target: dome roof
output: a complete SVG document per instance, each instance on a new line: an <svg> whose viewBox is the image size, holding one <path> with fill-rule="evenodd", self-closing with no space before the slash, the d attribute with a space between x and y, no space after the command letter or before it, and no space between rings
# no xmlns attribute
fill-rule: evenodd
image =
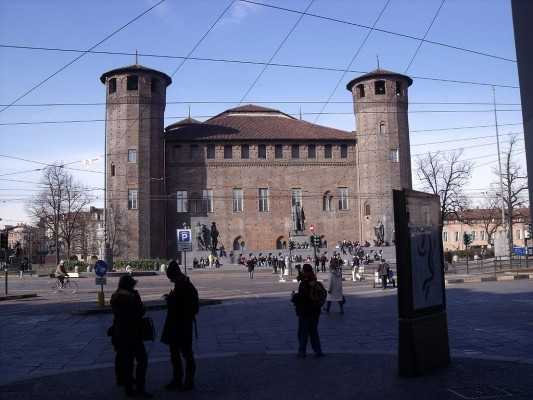
<svg viewBox="0 0 533 400"><path fill-rule="evenodd" d="M164 73L138 64L127 66L114 69L106 72L102 74L100 78L101 82L105 84L106 78L112 75L124 74L129 73L136 73L141 72L149 74L157 75L164 80L167 86L172 83L171 77Z"/></svg>
<svg viewBox="0 0 533 400"><path fill-rule="evenodd" d="M412 80L409 76L383 69L378 68L378 69L372 71L355 78L348 83L346 87L348 91L351 91L353 86L358 83L366 80L383 78L390 79L400 79L408 81L408 86L412 85Z"/></svg>

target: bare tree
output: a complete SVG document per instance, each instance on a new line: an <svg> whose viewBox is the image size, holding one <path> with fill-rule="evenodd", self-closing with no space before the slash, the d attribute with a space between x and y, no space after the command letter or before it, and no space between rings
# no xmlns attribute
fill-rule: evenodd
<svg viewBox="0 0 533 400"><path fill-rule="evenodd" d="M65 170L58 165L48 166L44 171L41 181L44 189L34 197L30 202L28 206L29 212L38 222L42 224L51 236L55 244L56 264L60 262L60 241L61 227L60 223L63 210L63 200L66 182L65 181Z"/></svg>
<svg viewBox="0 0 533 400"><path fill-rule="evenodd" d="M477 224L481 225L486 236L488 244L492 246L494 243L494 237L499 227L502 227L501 212L501 208L499 204L499 201L494 193L490 194L486 194L479 209L474 209L472 215L465 213L463 219L465 223L472 226Z"/></svg>
<svg viewBox="0 0 533 400"><path fill-rule="evenodd" d="M60 259L60 251L63 240L67 249L67 256L70 256L70 247L76 234L76 230L79 226L79 216L81 211L88 203L88 198L84 188L80 185L74 182L72 176L64 169L62 165L51 165L44 170L41 182L43 189L32 199L28 205L30 215L40 223L47 230L55 244L56 262L59 263Z"/></svg>
<svg viewBox="0 0 533 400"><path fill-rule="evenodd" d="M72 246L76 241L83 243L84 225L84 217L82 213L86 207L90 202L90 200L85 187L75 181L69 173L65 173L65 181L63 201L63 212L60 219L60 226L61 236L65 244L67 255L67 259L70 259Z"/></svg>
<svg viewBox="0 0 533 400"><path fill-rule="evenodd" d="M442 152L430 153L417 159L417 175L424 189L440 197L441 213L441 220L444 221L450 216L455 215L458 219L462 210L466 208L468 204L468 200L463 191L471 176L472 167L472 163L467 161L461 160L462 151L446 154Z"/></svg>
<svg viewBox="0 0 533 400"><path fill-rule="evenodd" d="M527 174L523 169L521 165L517 164L514 158L515 156L516 145L518 140L516 136L512 136L509 140L508 147L503 153L502 177L503 185L503 198L508 236L509 254L512 254L513 246L513 220L517 209L525 206L527 202L526 196L528 188L527 183ZM494 171L498 178L499 184L499 170Z"/></svg>

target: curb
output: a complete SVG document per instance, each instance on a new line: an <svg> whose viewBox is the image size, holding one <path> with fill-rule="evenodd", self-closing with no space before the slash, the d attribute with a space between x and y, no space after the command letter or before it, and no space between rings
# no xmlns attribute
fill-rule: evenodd
<svg viewBox="0 0 533 400"><path fill-rule="evenodd" d="M533 279L533 274L518 274L514 275L489 276L473 278L469 277L465 278L455 278L445 279L445 284L473 283L492 282L503 281L526 280Z"/></svg>
<svg viewBox="0 0 533 400"><path fill-rule="evenodd" d="M14 295L2 296L0 297L0 301L17 300L29 298L33 298L38 297L37 293L32 293L28 294Z"/></svg>
<svg viewBox="0 0 533 400"><path fill-rule="evenodd" d="M75 311L71 313L73 315L82 316L104 314L108 314L112 313L112 308L108 305L103 307L84 309L86 310ZM162 301L160 301L150 304L145 303L145 311L156 310L163 310L167 308L166 303ZM208 299L202 300L201 298L200 303L200 307L221 304L223 300L212 299Z"/></svg>

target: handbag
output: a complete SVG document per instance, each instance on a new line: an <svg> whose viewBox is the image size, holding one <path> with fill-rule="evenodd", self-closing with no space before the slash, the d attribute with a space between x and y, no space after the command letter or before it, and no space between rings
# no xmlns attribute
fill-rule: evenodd
<svg viewBox="0 0 533 400"><path fill-rule="evenodd" d="M155 329L152 318L148 317L143 317L142 320L141 330L142 338L143 341L154 341L155 337Z"/></svg>

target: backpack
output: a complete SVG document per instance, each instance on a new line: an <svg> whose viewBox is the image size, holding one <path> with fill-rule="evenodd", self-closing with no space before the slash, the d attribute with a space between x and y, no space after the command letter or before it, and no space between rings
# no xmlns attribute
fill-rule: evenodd
<svg viewBox="0 0 533 400"><path fill-rule="evenodd" d="M327 292L321 282L315 281L311 281L309 284L310 289L309 293L309 297L311 301L314 305L318 307L322 307L326 301L327 296Z"/></svg>

